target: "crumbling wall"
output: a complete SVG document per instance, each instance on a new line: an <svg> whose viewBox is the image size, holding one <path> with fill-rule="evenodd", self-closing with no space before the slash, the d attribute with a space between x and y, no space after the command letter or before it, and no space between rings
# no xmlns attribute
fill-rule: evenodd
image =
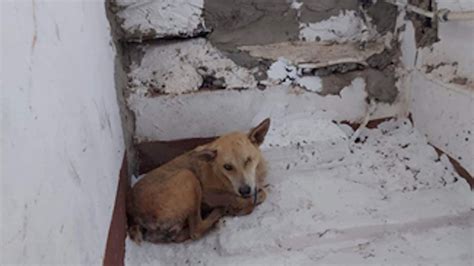
<svg viewBox="0 0 474 266"><path fill-rule="evenodd" d="M474 42L474 21L459 21L437 22L433 25L438 34L427 43L420 43L418 24L412 20L412 16L406 16L402 12L399 22L399 26L405 29L401 36L401 56L405 74L403 80L409 89L410 99L410 110L413 117L414 123L418 130L425 134L431 143L457 160L472 174L474 174L474 167L472 163L474 159L474 141L472 137L474 130L474 73L472 69L474 62L474 55L471 50ZM451 11L474 11L474 2L467 0L458 0L456 1L432 1L433 6L439 9L445 8ZM425 24L427 28L431 23Z"/></svg>
<svg viewBox="0 0 474 266"><path fill-rule="evenodd" d="M222 91L236 90L243 93L255 90L270 90L274 87L281 85L300 95L310 93L323 97L331 95L340 96L344 89L350 89L355 80L362 80L361 92L366 99L362 104L372 101L379 103L381 109L392 110L404 100L397 85L398 47L396 28L397 8L382 1L335 0L247 0L231 1L225 0L139 1L111 0L122 42L127 43L127 96L129 106L137 118L136 129L150 127L139 123L153 123L158 127L167 126L153 117L143 117L152 115L151 99L170 95L174 97L217 90ZM398 112L381 111L385 115L394 115ZM141 136L154 136L154 133L142 132Z"/></svg>
<svg viewBox="0 0 474 266"><path fill-rule="evenodd" d="M415 31L415 39L417 48L428 47L439 41L438 34L438 19L435 17L434 19L412 12L408 12L405 17L413 23ZM432 0L409 0L408 3L412 5L423 9L427 11L437 11L437 6L436 1Z"/></svg>

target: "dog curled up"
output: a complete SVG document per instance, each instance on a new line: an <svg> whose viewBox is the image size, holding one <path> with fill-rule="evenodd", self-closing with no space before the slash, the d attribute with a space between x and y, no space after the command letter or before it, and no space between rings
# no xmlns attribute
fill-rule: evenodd
<svg viewBox="0 0 474 266"><path fill-rule="evenodd" d="M270 119L267 118L249 132L234 132L223 135L211 143L200 146L147 173L129 192L127 202L127 212L129 223L129 234L132 240L140 244L142 240L157 243L182 242L189 239L200 239L223 215L245 215L251 213L255 207L264 201L266 197L264 186L266 171L266 163L259 147L263 142L270 125ZM201 216L205 209L209 213L205 218Z"/></svg>

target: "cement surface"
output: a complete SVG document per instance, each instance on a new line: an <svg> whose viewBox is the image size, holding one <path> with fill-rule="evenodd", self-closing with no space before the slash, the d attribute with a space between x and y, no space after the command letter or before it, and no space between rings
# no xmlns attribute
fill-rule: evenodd
<svg viewBox="0 0 474 266"><path fill-rule="evenodd" d="M144 242L140 247L128 240L126 244L126 265L264 265L367 264L387 265L422 264L471 265L473 250L472 236L474 227L473 194L465 180L458 176L445 156L439 157L423 136L416 131L407 120L385 122L376 129L364 130L356 143L352 147L353 153L348 151L347 134L351 133L350 128L340 128L331 122L303 115L275 119L263 150L270 166L268 199L251 214L243 217L228 217L221 221L216 229L199 241L181 244L155 245Z"/></svg>

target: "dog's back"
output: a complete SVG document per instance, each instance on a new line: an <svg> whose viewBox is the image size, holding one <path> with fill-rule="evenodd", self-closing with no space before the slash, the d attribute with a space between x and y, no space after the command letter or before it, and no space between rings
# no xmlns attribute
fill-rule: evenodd
<svg viewBox="0 0 474 266"><path fill-rule="evenodd" d="M191 231L189 235L193 237L192 231L196 231L195 238L215 222L220 217L222 208L229 209L231 214L250 213L256 204L261 203L265 198L265 194L262 188L266 171L266 165L259 148L269 127L268 118L247 134L240 132L229 133L206 145L201 146L172 160L147 174L130 190L127 207L130 229L130 236L139 243L145 233L145 239L154 242L176 242L187 238L185 231ZM213 209L209 221L201 221L201 206L202 202ZM187 222L195 221L202 226L188 226Z"/></svg>

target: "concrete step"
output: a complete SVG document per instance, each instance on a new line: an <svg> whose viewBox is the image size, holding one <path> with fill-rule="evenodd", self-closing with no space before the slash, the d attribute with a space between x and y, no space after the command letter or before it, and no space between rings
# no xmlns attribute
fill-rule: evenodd
<svg viewBox="0 0 474 266"><path fill-rule="evenodd" d="M255 67L244 67L235 63L236 59L231 60L226 53L218 49L205 38L196 38L192 39L155 42L134 46L130 54L138 55L132 61L128 75L130 91L145 94L150 96L169 95L176 95L207 90L237 89L241 90L259 88L263 89L267 86L282 84L303 84L300 79L316 75L310 73L322 69L319 74L326 76L331 72L344 73L357 70L358 65L365 67L377 67L378 61L390 60L389 56L382 55L386 47L383 40L369 43L363 48L356 43L285 42L266 45L241 46L236 48L243 53L247 53L256 60L266 60L273 63L268 70ZM315 92L315 88L305 88Z"/></svg>
<svg viewBox="0 0 474 266"><path fill-rule="evenodd" d="M267 69L241 67L202 37L186 40L164 41L135 46L129 53L134 56L129 67L127 102L129 107L135 115L136 137L139 142L214 136L228 131L250 127L265 115L278 117L303 113L310 113L319 117L336 120L358 121L365 117L368 107L366 98L376 99L386 97L396 98L397 89L389 86L379 78L381 74L374 70L354 71L351 66L366 65L384 51L384 43L372 43L362 50L355 44L347 43L330 45L312 42L283 43L267 46L247 46L243 48L258 59L276 61ZM379 101L372 119L398 115L404 111L402 100L392 103L386 103ZM351 73L333 75L323 74L329 68L341 72L347 71ZM302 72L318 68L325 77ZM278 59L276 55L284 55L285 59ZM263 74L267 78L259 80Z"/></svg>
<svg viewBox="0 0 474 266"><path fill-rule="evenodd" d="M275 121L280 118L298 116L312 116L316 119L323 118L328 120L360 122L366 115L368 107L366 100L367 94L364 88L364 79L355 79L350 85L341 91L340 95L332 95L322 96L316 93L298 90L291 87L282 85L269 88L263 91L256 89L241 91L233 90L209 91L193 94L185 94L176 96L168 95L157 97L149 97L137 94L129 95L128 103L135 115L136 138L138 142L159 140L163 141L181 139L216 136L231 131L248 129L267 117L271 117ZM373 119L393 116L404 112L402 106L398 104L393 105L379 103L371 118ZM300 127L305 128L305 124Z"/></svg>
<svg viewBox="0 0 474 266"><path fill-rule="evenodd" d="M130 265L167 265L171 264L214 265L254 264L263 265L313 265L317 263L373 263L380 264L417 263L426 264L450 262L459 265L468 265L472 256L472 233L474 229L473 194L465 180L458 176L445 156L439 157L423 136L417 132L407 120L385 122L376 129L362 131L359 143L354 144L350 152L345 131L328 121L316 123L312 116L301 116L293 120L278 120L276 129L268 134L268 144L263 148L270 165L268 180L270 185L268 199L249 216L224 218L216 229L200 241L174 245L154 245L146 243L139 247L127 240L126 263ZM296 130L298 122L310 126L311 130ZM311 157L312 151L319 151L317 156ZM327 137L319 132L330 132Z"/></svg>
<svg viewBox="0 0 474 266"><path fill-rule="evenodd" d="M175 37L193 37L207 32L202 15L203 0L176 0L170 1L162 0L158 1L128 0L111 0L121 33L121 38L130 41L136 41L140 42L144 40Z"/></svg>
<svg viewBox="0 0 474 266"><path fill-rule="evenodd" d="M330 0L320 1L289 2L285 0L245 1L232 5L219 1L186 0L174 1L113 0L115 13L122 31L124 40L131 42L126 45L127 71L128 84L125 92L127 103L135 118L136 138L138 142L151 141L164 141L177 139L214 136L232 130L250 128L255 119L263 114L281 116L308 112L324 116L330 120L358 122L364 118L368 110L367 99L375 100L379 103L371 119L400 115L405 115L404 96L400 94L396 83L394 33L396 8L382 3L360 6L357 0L335 2ZM372 20L368 18L378 12L387 15L383 28L378 19ZM204 22L212 28L212 32L205 36Z"/></svg>

